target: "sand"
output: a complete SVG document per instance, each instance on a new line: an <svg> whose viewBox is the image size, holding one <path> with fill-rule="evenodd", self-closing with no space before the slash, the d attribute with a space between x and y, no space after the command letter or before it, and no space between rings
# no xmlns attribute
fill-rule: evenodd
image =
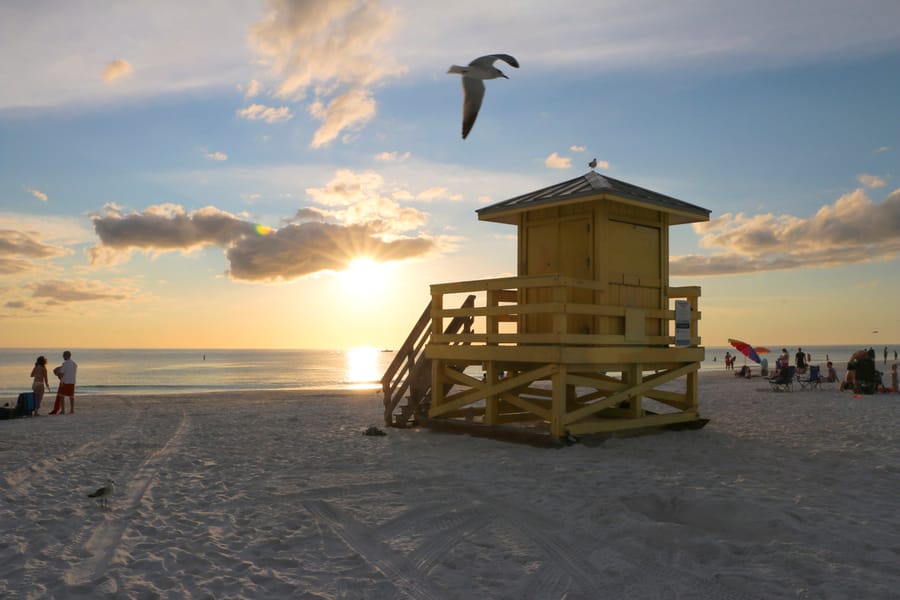
<svg viewBox="0 0 900 600"><path fill-rule="evenodd" d="M0 598L564 598L568 600L606 598L897 598L900 580L900 456L897 432L900 393L858 397L837 391L773 393L762 379L740 380L720 371L701 376L701 414L712 421L703 429L548 449L413 429L388 431L384 438L360 435L368 425L382 426L380 397L373 392L262 392L172 397L100 397L79 399L78 414L0 421ZM85 497L111 476L119 488L107 510Z"/></svg>

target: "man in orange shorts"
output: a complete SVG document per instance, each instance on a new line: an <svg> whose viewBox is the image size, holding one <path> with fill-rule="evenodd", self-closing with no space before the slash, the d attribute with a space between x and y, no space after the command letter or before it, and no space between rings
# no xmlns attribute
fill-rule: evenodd
<svg viewBox="0 0 900 600"><path fill-rule="evenodd" d="M53 410L48 414L53 415L58 413L65 414L65 397L69 397L70 401L70 413L74 413L75 386L76 382L77 364L71 358L71 352L67 350L63 354L64 362L53 370L54 374L58 376L60 380Z"/></svg>

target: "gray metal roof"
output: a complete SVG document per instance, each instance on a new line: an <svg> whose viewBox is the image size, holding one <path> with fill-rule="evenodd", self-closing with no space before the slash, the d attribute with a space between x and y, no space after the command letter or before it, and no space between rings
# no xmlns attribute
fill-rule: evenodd
<svg viewBox="0 0 900 600"><path fill-rule="evenodd" d="M513 222L504 217L556 203L568 203L592 197L607 196L612 199L618 199L664 211L672 214L671 224L678 224L709 220L710 210L619 180L591 171L582 176L485 207L476 211L480 220L507 222Z"/></svg>

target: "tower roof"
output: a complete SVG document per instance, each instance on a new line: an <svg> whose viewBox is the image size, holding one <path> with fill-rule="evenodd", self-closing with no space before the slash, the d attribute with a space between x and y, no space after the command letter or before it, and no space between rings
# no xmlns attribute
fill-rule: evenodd
<svg viewBox="0 0 900 600"><path fill-rule="evenodd" d="M704 221L709 221L710 210L619 180L591 171L582 176L488 206L476 211L480 220L515 224L520 213L553 205L571 204L594 200L607 199L663 211L671 215L670 224L679 224Z"/></svg>

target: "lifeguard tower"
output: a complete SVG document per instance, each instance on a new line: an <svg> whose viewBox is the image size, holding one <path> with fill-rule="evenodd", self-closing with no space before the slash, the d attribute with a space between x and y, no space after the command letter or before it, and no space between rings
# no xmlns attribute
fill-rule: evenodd
<svg viewBox="0 0 900 600"><path fill-rule="evenodd" d="M498 437L559 441L584 435L640 432L661 428L697 428L707 422L698 415L697 372L705 354L698 333L700 287L669 287L669 226L709 220L706 209L591 171L582 176L477 210L479 220L511 224L517 227L518 258L517 277L431 284L431 300L382 380L387 426L406 426L414 422L428 427Z"/></svg>

